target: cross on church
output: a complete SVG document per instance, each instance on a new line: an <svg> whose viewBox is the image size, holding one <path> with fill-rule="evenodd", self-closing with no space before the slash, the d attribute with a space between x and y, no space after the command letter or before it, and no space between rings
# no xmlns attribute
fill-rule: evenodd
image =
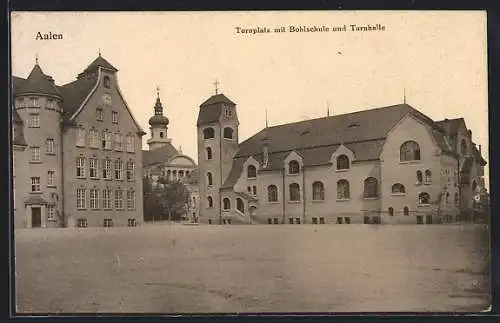
<svg viewBox="0 0 500 323"><path fill-rule="evenodd" d="M218 92L218 85L220 84L218 80L217 80L213 83L215 87L215 93L217 96Z"/></svg>

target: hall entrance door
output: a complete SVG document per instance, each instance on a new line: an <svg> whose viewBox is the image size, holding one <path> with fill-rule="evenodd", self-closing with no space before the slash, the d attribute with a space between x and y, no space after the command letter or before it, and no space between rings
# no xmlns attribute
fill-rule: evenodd
<svg viewBox="0 0 500 323"><path fill-rule="evenodd" d="M31 227L34 228L41 227L41 208L39 207L33 207L31 210L31 216L32 220Z"/></svg>

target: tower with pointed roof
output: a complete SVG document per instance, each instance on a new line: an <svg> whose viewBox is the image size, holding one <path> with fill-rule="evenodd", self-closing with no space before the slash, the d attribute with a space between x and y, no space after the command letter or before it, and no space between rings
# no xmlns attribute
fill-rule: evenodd
<svg viewBox="0 0 500 323"><path fill-rule="evenodd" d="M169 120L166 116L163 115L163 105L162 105L159 93L159 88L157 88L157 98L154 107L154 114L149 120L151 135L147 142L150 151L163 147L164 147L171 142L167 135Z"/></svg>
<svg viewBox="0 0 500 323"><path fill-rule="evenodd" d="M61 208L62 187L61 183L62 163L61 155L62 143L62 134L60 124L62 117L62 96L52 77L44 73L38 62L38 57L35 64L27 78L17 83L14 101L14 109L16 135L16 140L22 138L27 148L23 151L16 150L14 158L17 164L22 166L18 167L16 179L20 183L15 183L17 191L15 205L16 210L15 221L26 227L37 226L45 227L51 225L50 221L55 221L58 212ZM25 182L32 185L28 187Z"/></svg>
<svg viewBox="0 0 500 323"><path fill-rule="evenodd" d="M200 222L208 222L217 223L222 220L221 194L220 190L231 169L234 157L238 149L238 129L239 123L237 115L236 104L223 94L219 93L216 87L216 94L212 96L200 105L197 123L198 159L199 168Z"/></svg>

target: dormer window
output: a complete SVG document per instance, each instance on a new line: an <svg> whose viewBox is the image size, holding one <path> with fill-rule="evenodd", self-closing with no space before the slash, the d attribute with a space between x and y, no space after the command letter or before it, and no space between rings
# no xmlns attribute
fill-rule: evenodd
<svg viewBox="0 0 500 323"><path fill-rule="evenodd" d="M47 102L47 108L50 109L54 109L55 107L54 100L52 99L48 99Z"/></svg>
<svg viewBox="0 0 500 323"><path fill-rule="evenodd" d="M250 179L255 179L257 177L256 174L256 167L252 165L249 165L247 169L247 178Z"/></svg>
<svg viewBox="0 0 500 323"><path fill-rule="evenodd" d="M232 117L232 112L231 108L230 108L226 106L224 110L224 114L226 118L228 118Z"/></svg>
<svg viewBox="0 0 500 323"><path fill-rule="evenodd" d="M337 157L337 170L345 170L349 169L349 158L345 155L341 155Z"/></svg>
<svg viewBox="0 0 500 323"><path fill-rule="evenodd" d="M33 107L38 108L41 106L39 106L39 102L38 97L32 97L30 98L31 102L31 106Z"/></svg>
<svg viewBox="0 0 500 323"><path fill-rule="evenodd" d="M110 87L110 77L108 76L104 76L103 81L103 85L104 87L109 89Z"/></svg>
<svg viewBox="0 0 500 323"><path fill-rule="evenodd" d="M289 174L299 174L300 172L300 168L299 163L295 160L293 160L289 162Z"/></svg>

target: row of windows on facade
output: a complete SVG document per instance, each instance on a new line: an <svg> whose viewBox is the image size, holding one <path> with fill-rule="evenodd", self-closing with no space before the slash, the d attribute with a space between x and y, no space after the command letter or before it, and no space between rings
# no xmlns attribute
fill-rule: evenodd
<svg viewBox="0 0 500 323"><path fill-rule="evenodd" d="M16 106L19 108L24 108L28 107L33 108L41 108L39 97L31 97L27 98L17 98L16 101ZM49 97L46 101L47 103L46 108L51 109L55 109L55 100L50 98Z"/></svg>
<svg viewBox="0 0 500 323"><path fill-rule="evenodd" d="M79 228L87 228L88 226L88 220L85 218L78 218L76 222L76 226ZM107 218L103 220L103 226L108 228L110 227L114 227L114 224L113 219ZM129 218L127 222L127 226L130 227L136 227L137 223L136 219L132 218Z"/></svg>
<svg viewBox="0 0 500 323"><path fill-rule="evenodd" d="M120 133L113 133L106 130L102 131L100 148L104 149L109 150L123 151L123 135ZM93 128L89 129L88 136L88 146L91 148L99 148L99 131ZM83 127L79 127L77 135L77 146L82 147L86 147L86 132ZM126 151L134 153L135 149L135 136L132 134L126 134Z"/></svg>
<svg viewBox="0 0 500 323"><path fill-rule="evenodd" d="M363 198L378 198L378 182L374 177L369 177L364 182L364 189ZM337 183L337 200L346 200L350 199L350 183L346 180L339 180ZM324 183L317 181L312 184L312 195L313 201L324 201L325 197ZM289 200L299 202L301 199L300 185L296 183L289 184ZM269 185L267 188L268 198L268 202L278 202L278 189L276 185ZM397 195L405 195L405 186L399 183L397 183L392 186L392 194ZM419 204L431 204L430 195L425 192L421 192L418 197ZM449 199L450 195L447 191L445 195L445 203L450 203ZM459 203L459 196L456 192L454 198L455 205ZM257 195L257 187L253 185L253 195ZM248 187L249 191L250 194L250 187Z"/></svg>
<svg viewBox="0 0 500 323"><path fill-rule="evenodd" d="M31 113L30 116L29 122L28 124L30 128L39 128L41 127L40 114L36 113ZM104 115L102 108L97 108L96 111L96 119L99 121L103 121ZM114 111L112 111L111 117L113 125L114 124L118 124L119 122L119 117L118 112Z"/></svg>
<svg viewBox="0 0 500 323"><path fill-rule="evenodd" d="M214 128L210 127L203 129L203 138L206 139L211 139L215 138L215 132ZM234 139L234 132L233 128L229 127L225 127L223 130L223 138L226 139Z"/></svg>
<svg viewBox="0 0 500 323"><path fill-rule="evenodd" d="M102 178L107 179L123 180L123 161L120 159L115 159L114 162L108 158L101 160L101 173L99 173L99 160L96 158L88 158L88 177L94 179ZM76 157L76 178L86 178L86 157ZM130 160L126 162L126 181L135 181L135 162Z"/></svg>
<svg viewBox="0 0 500 323"><path fill-rule="evenodd" d="M124 191L120 189L114 191L114 196L112 196L113 191L110 189L106 189L102 190L101 199L100 198L100 193L99 189L93 188L88 190L88 199L87 196L87 188L77 188L77 198L76 202L77 209L87 209L87 200L88 202L88 208L96 210L96 209L100 209L100 200L102 203L102 208L105 210L110 210L113 208L112 201L112 197L114 201L114 208L118 210L124 210ZM129 210L135 210L136 206L136 195L135 191L126 191L126 208Z"/></svg>
<svg viewBox="0 0 500 323"><path fill-rule="evenodd" d="M185 176L189 176L191 174L189 170L168 170L162 169L161 171L162 177L167 177L165 178L170 179L172 178L177 179L181 178Z"/></svg>

